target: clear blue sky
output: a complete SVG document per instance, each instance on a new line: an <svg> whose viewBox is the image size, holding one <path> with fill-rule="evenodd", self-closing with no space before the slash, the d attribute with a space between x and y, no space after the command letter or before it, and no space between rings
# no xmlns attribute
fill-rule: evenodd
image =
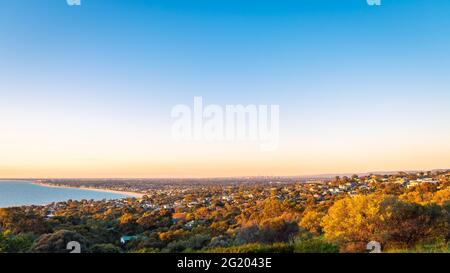
<svg viewBox="0 0 450 273"><path fill-rule="evenodd" d="M21 170L25 173L52 174L51 164L64 155L68 160L66 165L75 164L83 165L84 156L99 166L107 166L110 159L139 158L140 166L151 168L153 163L144 159L163 157L160 153L131 152L132 147L116 154L104 153L135 140L143 146L148 135L156 146L170 146L170 109L175 104L192 102L193 96L203 96L206 103L225 104L279 104L281 112L282 146L274 158L286 163L287 168L275 168L266 174L308 173L334 171L340 168L344 171L379 169L443 167L450 162L450 158L440 154L449 151L450 121L450 2L446 0L383 0L380 7L369 7L364 0L295 0L290 1L248 0L147 0L82 0L81 7L69 7L64 0L10 0L2 2L0 12L0 120L4 155L0 160L0 172L13 175ZM113 134L119 130L129 132L94 153L93 147L78 142L100 143L107 133ZM270 156L242 150L244 161L267 156L260 166L271 166ZM381 153L409 151L395 160L381 163ZM52 132L71 140L58 145L44 139ZM332 163L350 148L352 157L341 159L348 164L336 166ZM177 174L189 176L189 171L176 171L181 161L173 161L173 166L167 168ZM310 163L299 154L317 155L316 164ZM36 160L45 150L49 159L38 164ZM375 149L379 154L377 160L365 157ZM425 161L410 162L406 158L423 157ZM246 173L254 175L257 167L252 165ZM30 158L25 167L20 165L23 158ZM63 148L76 145L78 152ZM16 162L9 159L14 155L21 154ZM227 170L216 169L218 174L228 174ZM166 156L164 163L171 164L171 156ZM161 175L151 171L144 176ZM14 140L18 142L13 145L4 144ZM355 147L355 138L361 146ZM427 149L433 152L425 157Z"/></svg>

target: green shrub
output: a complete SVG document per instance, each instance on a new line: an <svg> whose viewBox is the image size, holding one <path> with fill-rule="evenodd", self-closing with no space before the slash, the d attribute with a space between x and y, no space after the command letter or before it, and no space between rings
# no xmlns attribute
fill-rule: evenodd
<svg viewBox="0 0 450 273"><path fill-rule="evenodd" d="M96 253L120 253L121 251L122 250L118 247L112 244L97 244L91 247L91 252Z"/></svg>
<svg viewBox="0 0 450 273"><path fill-rule="evenodd" d="M324 240L325 239L318 237L314 237L316 238L306 239L307 240L300 239L296 239L292 242L293 248L295 253L338 253L339 251L339 246L328 242Z"/></svg>
<svg viewBox="0 0 450 273"><path fill-rule="evenodd" d="M133 253L159 253L160 251L159 249L155 248L144 248L136 250L135 250L130 253Z"/></svg>
<svg viewBox="0 0 450 273"><path fill-rule="evenodd" d="M206 251L212 253L292 253L293 251L292 246L286 243L263 244L257 243L247 244L239 246L227 247L214 248Z"/></svg>

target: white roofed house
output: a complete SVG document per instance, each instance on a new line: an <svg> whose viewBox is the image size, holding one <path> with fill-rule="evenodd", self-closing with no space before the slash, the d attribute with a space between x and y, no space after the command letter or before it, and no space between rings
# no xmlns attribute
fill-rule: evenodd
<svg viewBox="0 0 450 273"><path fill-rule="evenodd" d="M408 183L407 188L413 187L421 184L425 184L428 183L432 184L436 184L440 183L438 181L433 179L434 178L425 178L421 179L413 180Z"/></svg>
<svg viewBox="0 0 450 273"><path fill-rule="evenodd" d="M333 194L337 194L341 192L341 190L337 188L331 188L330 187L329 192Z"/></svg>
<svg viewBox="0 0 450 273"><path fill-rule="evenodd" d="M44 219L47 220L49 220L53 218L54 217L55 217L54 211L55 212L53 209L49 209L51 210L48 210L46 215Z"/></svg>

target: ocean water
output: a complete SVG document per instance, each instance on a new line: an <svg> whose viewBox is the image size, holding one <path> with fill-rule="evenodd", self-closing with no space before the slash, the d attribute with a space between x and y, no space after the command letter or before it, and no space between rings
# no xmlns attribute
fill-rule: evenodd
<svg viewBox="0 0 450 273"><path fill-rule="evenodd" d="M26 205L45 205L53 202L64 201L71 199L73 200L92 199L96 200L109 199L117 199L129 197L121 194L89 190L65 188L54 188L41 186L33 184L31 181L14 181L0 180L0 207L6 207Z"/></svg>

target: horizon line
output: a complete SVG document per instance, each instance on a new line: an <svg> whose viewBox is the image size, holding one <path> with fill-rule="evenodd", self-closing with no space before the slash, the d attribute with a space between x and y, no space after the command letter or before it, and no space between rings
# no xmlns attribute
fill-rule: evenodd
<svg viewBox="0 0 450 273"><path fill-rule="evenodd" d="M115 180L135 180L144 179L155 180L159 179L163 180L172 179L188 180L195 179L199 180L214 179L231 179L254 178L309 178L324 177L343 176L356 175L361 176L373 174L378 175L384 174L407 173L427 172L446 171L450 171L450 168L435 168L437 169L425 170L403 170L381 171L370 171L350 173L349 172L335 173L326 173L303 175L259 175L237 176L193 177L128 177L62 177L15 177L17 178L0 177L0 180L37 180L60 179L67 179L88 180L93 179L108 180L106 179Z"/></svg>

